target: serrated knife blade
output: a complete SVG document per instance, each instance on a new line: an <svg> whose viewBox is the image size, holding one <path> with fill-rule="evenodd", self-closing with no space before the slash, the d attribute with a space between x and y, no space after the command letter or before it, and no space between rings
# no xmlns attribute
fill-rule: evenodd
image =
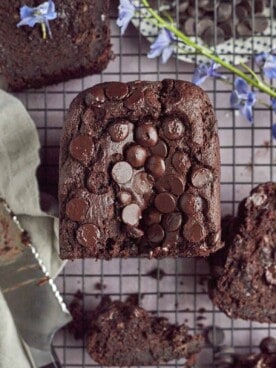
<svg viewBox="0 0 276 368"><path fill-rule="evenodd" d="M16 217L12 212L8 205L4 200L0 198L0 288L11 312L16 326L26 348L31 354L33 365L37 368L46 368L59 367L57 359L53 354L51 347L52 339L56 331L71 321L71 317L63 300L54 282L47 271L36 249L31 243Z"/></svg>

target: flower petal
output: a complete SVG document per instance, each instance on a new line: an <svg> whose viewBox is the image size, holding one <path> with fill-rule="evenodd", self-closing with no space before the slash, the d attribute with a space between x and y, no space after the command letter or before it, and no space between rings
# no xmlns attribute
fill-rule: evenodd
<svg viewBox="0 0 276 368"><path fill-rule="evenodd" d="M162 52L162 59L161 59L163 64L165 64L171 56L173 52L174 51L172 46L167 46L169 47L165 47Z"/></svg>
<svg viewBox="0 0 276 368"><path fill-rule="evenodd" d="M255 57L255 62L258 67L261 68L262 68L269 54L268 52L263 52L259 54Z"/></svg>
<svg viewBox="0 0 276 368"><path fill-rule="evenodd" d="M248 85L246 81L243 80L245 79L239 78L238 77L235 81L235 88L239 94L247 94L248 92Z"/></svg>
<svg viewBox="0 0 276 368"><path fill-rule="evenodd" d="M248 106L253 106L255 104L256 100L256 96L254 92L250 91L249 91L247 95L247 100L246 102Z"/></svg>
<svg viewBox="0 0 276 368"><path fill-rule="evenodd" d="M236 90L232 91L232 92L230 96L230 103L232 108L240 108L241 106L241 100L239 95L237 91Z"/></svg>
<svg viewBox="0 0 276 368"><path fill-rule="evenodd" d="M118 8L119 10L119 15L116 23L117 23L118 26L121 27L121 34L123 35L125 32L127 28L129 23L133 17L135 13L135 7L130 0L120 0L120 4Z"/></svg>
<svg viewBox="0 0 276 368"><path fill-rule="evenodd" d="M241 112L244 117L251 123L253 123L253 113L252 106L247 104L246 104L241 108Z"/></svg>
<svg viewBox="0 0 276 368"><path fill-rule="evenodd" d="M22 25L27 25L31 27L34 27L35 24L40 22L37 20L38 19L32 16L28 16L30 17L26 17L23 19L18 23L17 22L17 27L24 26Z"/></svg>
<svg viewBox="0 0 276 368"><path fill-rule="evenodd" d="M207 79L208 75L208 68L206 64L200 64L195 70L192 78L192 82L197 85L200 85Z"/></svg>
<svg viewBox="0 0 276 368"><path fill-rule="evenodd" d="M265 76L271 79L274 78L276 78L276 55L269 55L266 60L264 64L263 69Z"/></svg>
<svg viewBox="0 0 276 368"><path fill-rule="evenodd" d="M276 113L276 98L272 98L271 101L271 106L274 112Z"/></svg>
<svg viewBox="0 0 276 368"><path fill-rule="evenodd" d="M30 7L25 5L20 8L20 16L21 20L22 20L27 17L29 17L33 15L33 8Z"/></svg>
<svg viewBox="0 0 276 368"><path fill-rule="evenodd" d="M272 126L272 135L275 140L276 138L276 124L275 122Z"/></svg>

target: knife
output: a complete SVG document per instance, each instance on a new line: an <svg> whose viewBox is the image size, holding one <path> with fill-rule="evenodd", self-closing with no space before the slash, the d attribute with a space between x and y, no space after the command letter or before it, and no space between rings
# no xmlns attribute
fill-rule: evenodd
<svg viewBox="0 0 276 368"><path fill-rule="evenodd" d="M17 218L12 212L5 200L0 197L0 288L9 307L19 334L23 341L23 345L29 357L32 366L36 368L60 368L61 366L55 353L52 347L52 340L55 332L72 320L71 316L54 282L50 277L36 249L32 244L26 232L21 226Z"/></svg>

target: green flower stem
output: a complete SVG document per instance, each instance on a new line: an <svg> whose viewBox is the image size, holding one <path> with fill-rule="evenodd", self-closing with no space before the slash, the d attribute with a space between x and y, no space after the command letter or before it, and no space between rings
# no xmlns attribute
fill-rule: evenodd
<svg viewBox="0 0 276 368"><path fill-rule="evenodd" d="M47 38L46 26L45 23L41 23L42 35L42 37L45 41Z"/></svg>
<svg viewBox="0 0 276 368"><path fill-rule="evenodd" d="M231 64L223 60L206 47L198 44L193 41L179 30L172 24L166 21L155 11L151 8L147 0L140 0L156 22L158 27L164 27L171 32L187 45L193 48L201 54L212 60L226 69L245 80L247 83L274 98L276 98L276 91L272 87L267 85L256 76L252 77L253 76L248 75L238 68Z"/></svg>

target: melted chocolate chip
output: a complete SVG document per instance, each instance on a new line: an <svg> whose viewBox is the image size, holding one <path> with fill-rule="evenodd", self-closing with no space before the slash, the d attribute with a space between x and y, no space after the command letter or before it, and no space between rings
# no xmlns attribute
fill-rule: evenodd
<svg viewBox="0 0 276 368"><path fill-rule="evenodd" d="M145 194L147 194L151 192L154 182L153 178L145 172L140 172L135 175L133 185L133 189L134 189L136 193L144 195Z"/></svg>
<svg viewBox="0 0 276 368"><path fill-rule="evenodd" d="M199 188L200 188L213 181L213 175L211 171L208 169L203 167L201 168L194 169L191 176L191 181L194 187Z"/></svg>
<svg viewBox="0 0 276 368"><path fill-rule="evenodd" d="M131 168L130 164L124 161L119 161L121 162L118 162L113 166L112 171L111 173L114 180L116 182L119 184L122 184L126 183L131 180L133 173L132 166Z"/></svg>
<svg viewBox="0 0 276 368"><path fill-rule="evenodd" d="M125 140L127 137L129 133L129 125L126 123L120 123L119 122L112 124L109 128L109 133L111 137L112 141L116 142L120 142Z"/></svg>
<svg viewBox="0 0 276 368"><path fill-rule="evenodd" d="M144 94L141 88L136 88L132 94L130 96L124 103L124 104L128 109L133 110L137 109L143 104L144 100Z"/></svg>
<svg viewBox="0 0 276 368"><path fill-rule="evenodd" d="M147 157L147 152L145 148L139 145L133 145L128 148L126 154L126 160L135 168L143 167Z"/></svg>
<svg viewBox="0 0 276 368"><path fill-rule="evenodd" d="M205 235L204 227L198 222L192 219L189 219L187 223L184 226L183 232L183 236L190 242L194 242L195 243L199 242L204 239Z"/></svg>
<svg viewBox="0 0 276 368"><path fill-rule="evenodd" d="M161 221L162 215L160 212L153 208L151 208L149 209L143 213L143 219L145 224L149 226L150 225L158 223L162 222Z"/></svg>
<svg viewBox="0 0 276 368"><path fill-rule="evenodd" d="M77 221L79 222L83 220L88 210L88 205L84 199L82 198L73 198L67 203L66 208L66 213L69 218L73 221Z"/></svg>
<svg viewBox="0 0 276 368"><path fill-rule="evenodd" d="M152 156L147 159L146 166L147 169L154 178L157 178L163 175L165 171L165 163L163 159L159 156Z"/></svg>
<svg viewBox="0 0 276 368"><path fill-rule="evenodd" d="M172 164L176 171L177 171L180 173L186 173L189 169L191 165L190 159L186 153L178 151L177 153L176 151L172 158Z"/></svg>
<svg viewBox="0 0 276 368"><path fill-rule="evenodd" d="M176 174L167 174L158 179L156 183L156 188L159 192L163 192L167 191L175 195L180 195L184 192L185 186L185 182L183 178L180 175Z"/></svg>
<svg viewBox="0 0 276 368"><path fill-rule="evenodd" d="M94 150L94 145L91 138L87 135L80 135L74 138L73 138L70 144L69 149L70 153L72 157L80 162L84 165L87 166L93 154Z"/></svg>
<svg viewBox="0 0 276 368"><path fill-rule="evenodd" d="M117 197L119 201L122 205L127 205L131 203L132 199L132 197L130 193L125 191L120 191L117 195Z"/></svg>
<svg viewBox="0 0 276 368"><path fill-rule="evenodd" d="M150 148L152 154L155 155L159 156L163 158L165 158L166 157L168 153L168 149L166 143L164 141L160 140L159 140L156 145Z"/></svg>
<svg viewBox="0 0 276 368"><path fill-rule="evenodd" d="M164 215L162 222L162 224L165 230L171 232L169 231L174 231L178 230L181 225L182 221L182 217L180 213L178 212L174 212Z"/></svg>
<svg viewBox="0 0 276 368"><path fill-rule="evenodd" d="M168 139L172 140L176 140L182 138L184 134L185 129L183 124L181 120L179 118L175 117L167 117L163 123L162 127L165 135Z"/></svg>
<svg viewBox="0 0 276 368"><path fill-rule="evenodd" d="M136 204L130 204L130 205L125 206L122 212L122 219L125 224L133 226L137 225L141 216L141 211L140 207Z"/></svg>
<svg viewBox="0 0 276 368"><path fill-rule="evenodd" d="M276 354L276 339L272 337L267 337L262 340L260 345L260 349L263 354Z"/></svg>
<svg viewBox="0 0 276 368"><path fill-rule="evenodd" d="M150 242L157 243L161 242L163 239L165 235L165 234L164 230L160 224L152 224L147 230L147 236Z"/></svg>
<svg viewBox="0 0 276 368"><path fill-rule="evenodd" d="M175 198L172 194L168 193L161 193L156 196L154 202L155 206L160 212L164 213L168 213L173 212L176 206L176 202Z"/></svg>
<svg viewBox="0 0 276 368"><path fill-rule="evenodd" d="M200 196L192 194L193 193L185 193L181 196L180 201L180 206L183 212L190 215L194 215L196 213L202 212L203 208L203 200Z"/></svg>
<svg viewBox="0 0 276 368"><path fill-rule="evenodd" d="M77 231L77 241L82 245L86 247L90 247L92 248L96 246L97 242L97 241L100 237L100 231L96 225L92 224L85 224L81 226L80 226Z"/></svg>
<svg viewBox="0 0 276 368"><path fill-rule="evenodd" d="M128 88L127 84L119 82L109 82L108 85L105 90L107 97L111 98L109 99L119 100L123 99L128 93Z"/></svg>
<svg viewBox="0 0 276 368"><path fill-rule="evenodd" d="M135 134L135 138L138 143L145 147L150 147L155 146L158 140L158 134L156 128L151 124L143 124L137 128Z"/></svg>
<svg viewBox="0 0 276 368"><path fill-rule="evenodd" d="M103 87L99 85L97 85L88 90L88 91L85 97L85 102L88 107L92 105L94 103L104 103L106 98L105 96Z"/></svg>

